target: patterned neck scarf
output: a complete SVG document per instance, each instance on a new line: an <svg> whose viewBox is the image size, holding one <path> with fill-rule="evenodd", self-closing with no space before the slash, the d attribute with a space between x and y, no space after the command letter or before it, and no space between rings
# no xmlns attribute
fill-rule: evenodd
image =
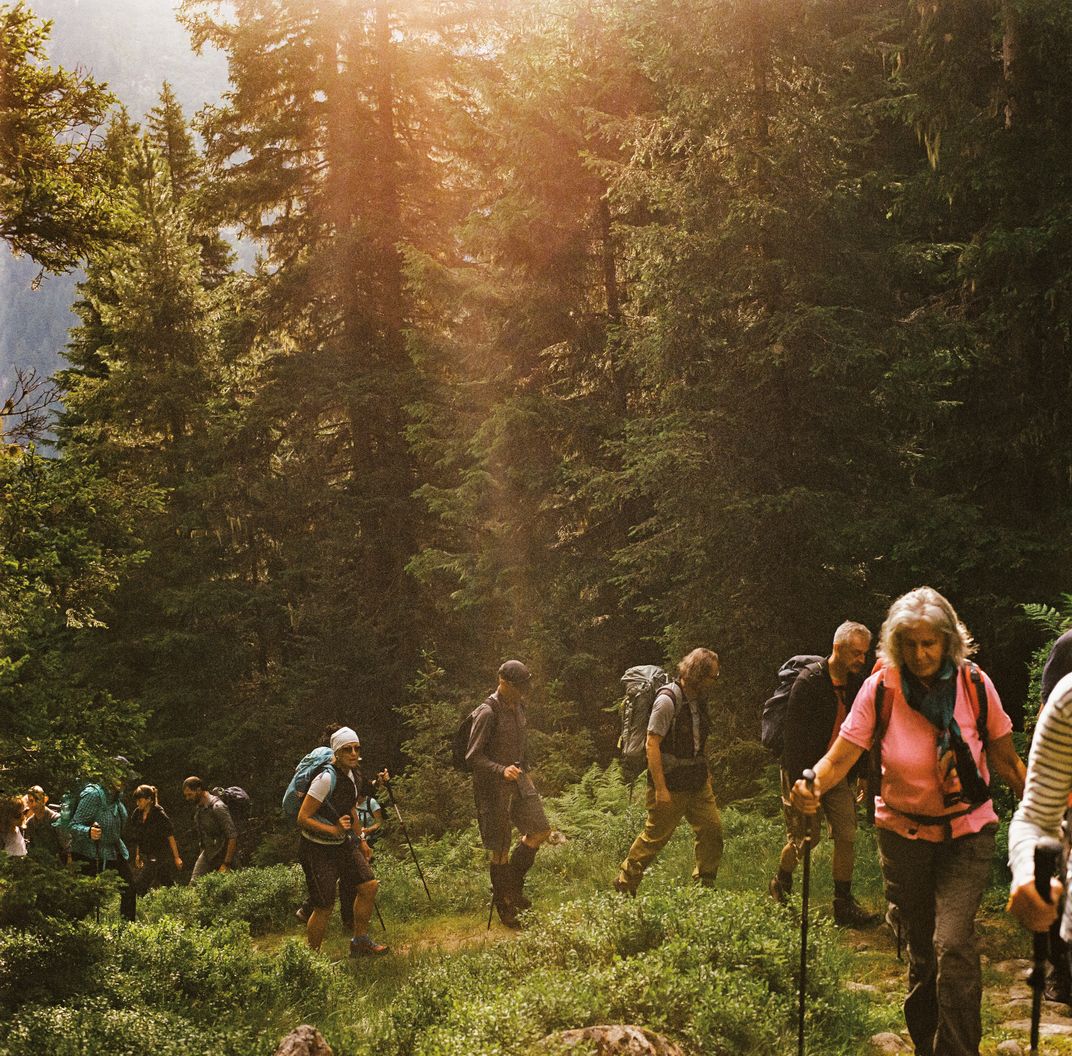
<svg viewBox="0 0 1072 1056"><path fill-rule="evenodd" d="M949 807L961 803L975 804L985 802L989 797L989 789L982 777L954 716L956 698L958 667L946 658L932 685L928 686L916 677L903 665L900 670L903 692L908 705L929 721L938 731L936 746L939 778L945 806Z"/></svg>

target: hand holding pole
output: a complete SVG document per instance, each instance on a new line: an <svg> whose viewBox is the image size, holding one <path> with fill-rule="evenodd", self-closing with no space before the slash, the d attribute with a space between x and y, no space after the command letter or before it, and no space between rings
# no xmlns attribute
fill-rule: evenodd
<svg viewBox="0 0 1072 1056"><path fill-rule="evenodd" d="M1030 1056L1037 1056L1039 1045L1039 1028L1049 946L1049 931L1033 932L1034 965L1027 979L1033 991L1030 1039ZM1036 845L1034 855L1034 883L1037 894L1045 902L1051 902L1051 882L1061 857L1062 847L1059 841L1051 838L1042 838Z"/></svg>

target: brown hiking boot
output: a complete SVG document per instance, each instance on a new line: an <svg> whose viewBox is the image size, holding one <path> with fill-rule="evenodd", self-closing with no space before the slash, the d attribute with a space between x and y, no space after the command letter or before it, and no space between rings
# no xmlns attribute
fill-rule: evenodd
<svg viewBox="0 0 1072 1056"><path fill-rule="evenodd" d="M635 898L636 896L636 890L625 876L620 874L613 882L613 886L616 891L622 894Z"/></svg>
<svg viewBox="0 0 1072 1056"><path fill-rule="evenodd" d="M771 896L778 903L784 905L791 891L791 885L785 885L779 875L776 874L770 881L768 889Z"/></svg>
<svg viewBox="0 0 1072 1056"><path fill-rule="evenodd" d="M835 923L840 926L855 928L862 928L869 927L877 923L880 918L879 914L869 912L851 896L845 897L835 897L833 904Z"/></svg>

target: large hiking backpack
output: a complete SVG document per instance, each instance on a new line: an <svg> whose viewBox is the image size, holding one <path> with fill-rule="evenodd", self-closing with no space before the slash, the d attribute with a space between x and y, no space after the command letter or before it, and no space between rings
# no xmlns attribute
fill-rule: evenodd
<svg viewBox="0 0 1072 1056"><path fill-rule="evenodd" d="M822 661L823 657L810 654L799 654L788 659L780 667L778 673L778 685L774 692L763 705L761 717L761 731L760 740L764 747L780 757L784 747L783 732L789 697L793 684L805 668Z"/></svg>
<svg viewBox="0 0 1072 1056"><path fill-rule="evenodd" d="M312 750L299 761L282 799L282 810L289 817L297 819L302 801L315 777L327 768L331 779L331 788L329 794L335 790L335 771L330 765L334 756L333 750L326 745Z"/></svg>
<svg viewBox="0 0 1072 1056"><path fill-rule="evenodd" d="M653 704L660 691L671 682L671 678L661 667L654 665L640 665L628 668L621 678L625 693L620 706L621 732L618 745L623 773L627 780L633 780L647 768L646 746L647 730Z"/></svg>
<svg viewBox="0 0 1072 1056"><path fill-rule="evenodd" d="M72 831L72 823L82 797L85 792L94 782L86 780L77 783L63 795L58 814L51 822L52 826L68 834Z"/></svg>
<svg viewBox="0 0 1072 1056"><path fill-rule="evenodd" d="M463 773L471 773L471 768L466 758L471 735L474 711L469 711L463 716L451 738L451 764L454 769Z"/></svg>
<svg viewBox="0 0 1072 1056"><path fill-rule="evenodd" d="M241 830L250 818L252 810L251 798L245 790L238 786L231 786L227 787L214 787L210 793L220 799L226 806L237 829Z"/></svg>

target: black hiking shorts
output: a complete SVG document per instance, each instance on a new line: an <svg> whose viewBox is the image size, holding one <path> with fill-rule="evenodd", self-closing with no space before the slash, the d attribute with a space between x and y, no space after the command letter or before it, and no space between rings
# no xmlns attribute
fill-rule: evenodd
<svg viewBox="0 0 1072 1056"><path fill-rule="evenodd" d="M340 900L345 904L352 903L359 886L375 878L371 866L364 858L363 854L348 841L338 845L319 844L302 837L300 841L299 860L305 875L310 900L315 908L330 909L334 906L337 888Z"/></svg>

